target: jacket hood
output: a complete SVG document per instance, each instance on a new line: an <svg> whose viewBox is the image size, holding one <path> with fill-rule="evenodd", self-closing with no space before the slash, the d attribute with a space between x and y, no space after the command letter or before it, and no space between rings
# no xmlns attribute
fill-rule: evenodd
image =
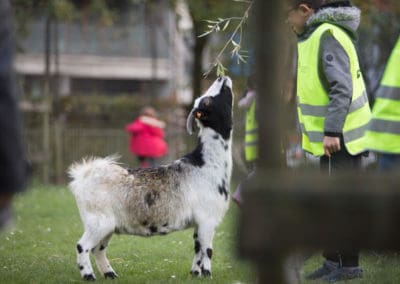
<svg viewBox="0 0 400 284"><path fill-rule="evenodd" d="M342 28L347 31L353 40L357 39L357 30L360 24L361 16L361 11L356 7L340 7L338 8L324 8L319 10L308 19L306 23L307 30L306 33L308 34L309 30L314 30L318 26L324 23L328 23L333 24Z"/></svg>

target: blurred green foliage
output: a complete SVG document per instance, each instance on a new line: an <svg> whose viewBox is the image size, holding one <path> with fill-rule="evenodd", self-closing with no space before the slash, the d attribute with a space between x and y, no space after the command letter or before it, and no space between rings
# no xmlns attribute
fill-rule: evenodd
<svg viewBox="0 0 400 284"><path fill-rule="evenodd" d="M91 95L87 96L68 96L60 100L61 113L65 114L69 125L75 125L83 123L87 128L91 124L96 127L100 126L109 127L115 127L119 128L123 125L131 121L138 116L142 108L149 104L159 111L161 119L165 119L162 114L171 111L177 107L176 102L170 99L152 99L150 103L148 98L144 96L137 96L125 95L115 96L111 99L106 95Z"/></svg>
<svg viewBox="0 0 400 284"><path fill-rule="evenodd" d="M48 16L56 20L63 22L79 19L85 19L89 18L96 19L97 23L104 26L111 26L120 15L121 12L128 8L141 3L150 3L157 2L154 0L119 0L117 1L111 0L33 0L11 0L14 11L18 33L23 36L27 34L27 26L33 18L35 16Z"/></svg>

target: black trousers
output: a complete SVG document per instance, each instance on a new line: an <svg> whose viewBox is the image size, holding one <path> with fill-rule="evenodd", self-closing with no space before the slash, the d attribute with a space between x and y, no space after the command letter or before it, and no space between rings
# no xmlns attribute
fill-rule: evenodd
<svg viewBox="0 0 400 284"><path fill-rule="evenodd" d="M323 156L320 159L320 168L322 173L332 175L342 171L359 171L361 168L361 162L362 154L354 156L348 153L344 145L343 139L341 136L341 150L332 154L330 158ZM359 266L359 249L354 248L354 250L348 251L324 251L323 256L328 260L336 262L340 264L341 266L346 267Z"/></svg>

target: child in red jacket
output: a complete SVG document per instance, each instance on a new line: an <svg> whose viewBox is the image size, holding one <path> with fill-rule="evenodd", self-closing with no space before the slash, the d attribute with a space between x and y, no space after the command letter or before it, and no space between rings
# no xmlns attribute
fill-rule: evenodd
<svg viewBox="0 0 400 284"><path fill-rule="evenodd" d="M140 116L133 122L127 125L125 129L130 135L130 152L139 158L140 166L143 168L156 166L155 159L166 155L168 147L164 139L164 133L165 123L157 118L156 111L151 107L145 107L141 112Z"/></svg>

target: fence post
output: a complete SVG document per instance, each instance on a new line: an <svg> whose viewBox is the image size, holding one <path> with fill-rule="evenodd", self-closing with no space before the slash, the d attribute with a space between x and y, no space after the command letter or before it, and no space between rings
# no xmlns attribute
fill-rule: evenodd
<svg viewBox="0 0 400 284"><path fill-rule="evenodd" d="M43 169L43 183L48 184L50 180L50 167L51 157L50 136L50 105L48 101L45 103L46 107L43 114L43 141L42 139L43 147L44 158ZM47 87L45 87L45 88L45 93L49 92Z"/></svg>
<svg viewBox="0 0 400 284"><path fill-rule="evenodd" d="M63 139L62 139L64 131L64 125L63 120L59 118L55 120L54 125L55 148L55 159L56 177L56 181L58 184L63 182L64 180L64 166L63 145Z"/></svg>
<svg viewBox="0 0 400 284"><path fill-rule="evenodd" d="M50 94L50 40L50 31L51 23L50 16L48 15L45 22L45 36L44 40L45 46L45 73L43 90L44 94L44 103L46 106L43 116L43 147L44 153L43 176L43 183L48 184L50 180L50 167L51 159L50 136L50 132L51 128L50 123L50 119L52 104L52 100Z"/></svg>

